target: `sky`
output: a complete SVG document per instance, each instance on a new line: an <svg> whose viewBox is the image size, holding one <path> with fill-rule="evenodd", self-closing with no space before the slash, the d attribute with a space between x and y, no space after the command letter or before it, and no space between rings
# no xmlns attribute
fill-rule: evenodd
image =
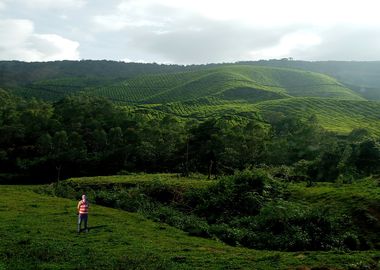
<svg viewBox="0 0 380 270"><path fill-rule="evenodd" d="M322 60L370 61L380 60L380 1L374 0L238 0L48 0L0 0L0 60L44 61L63 60L102 59L130 62L151 62L173 64L198 64L286 58L315 61Z"/></svg>

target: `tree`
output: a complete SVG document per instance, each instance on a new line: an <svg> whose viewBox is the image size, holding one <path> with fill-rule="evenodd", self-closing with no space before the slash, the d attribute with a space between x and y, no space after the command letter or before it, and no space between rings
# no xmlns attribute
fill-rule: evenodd
<svg viewBox="0 0 380 270"><path fill-rule="evenodd" d="M213 173L217 176L219 167L218 169L221 154L224 150L224 144L222 138L222 129L218 125L217 119L209 119L190 130L189 153L190 158L195 168L195 170L208 173L208 178L211 178L211 174Z"/></svg>
<svg viewBox="0 0 380 270"><path fill-rule="evenodd" d="M66 131L62 130L55 133L53 137L53 148L52 159L54 160L55 166L57 173L57 181L60 181L61 173L64 162L67 160L66 155L67 157L68 143L68 137Z"/></svg>

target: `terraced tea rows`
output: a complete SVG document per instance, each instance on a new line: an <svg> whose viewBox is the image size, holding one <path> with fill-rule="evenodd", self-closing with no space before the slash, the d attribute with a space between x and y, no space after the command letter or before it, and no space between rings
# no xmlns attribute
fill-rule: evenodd
<svg viewBox="0 0 380 270"><path fill-rule="evenodd" d="M142 104L147 103L154 104L183 101L187 101L196 99L215 96L227 100L237 100L253 102L258 102L264 100L287 98L293 96L332 97L342 99L364 100L361 97L339 83L334 79L325 75L302 71L277 68L272 68L248 66L226 66L218 68L196 71L171 74L150 75L142 76L111 85L107 85L99 88L93 88L86 90L94 94L104 96L120 102L136 104Z"/></svg>
<svg viewBox="0 0 380 270"><path fill-rule="evenodd" d="M294 98L290 99L263 102L257 105L257 107L262 113L265 116L273 112L280 112L286 115L291 115L299 118L306 119L314 114L323 127L329 130L341 133L347 133L356 128L366 128L375 134L380 135L380 102L360 101L311 98Z"/></svg>

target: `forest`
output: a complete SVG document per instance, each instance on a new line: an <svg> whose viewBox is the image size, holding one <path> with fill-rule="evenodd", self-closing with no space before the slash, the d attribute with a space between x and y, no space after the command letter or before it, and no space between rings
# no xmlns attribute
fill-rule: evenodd
<svg viewBox="0 0 380 270"><path fill-rule="evenodd" d="M123 172L173 172L184 175L194 172L207 174L209 178L233 173L236 170L252 167L262 167L277 170L284 177L309 181L336 181L340 179L345 181L378 173L380 168L380 149L379 138L373 135L364 128L356 129L344 136L327 131L320 126L316 117L312 116L303 121L280 113L273 114L268 123L259 117L240 124L222 115L202 121L192 119L186 120L169 115L158 117L143 112L132 112L103 98L80 94L66 97L54 104L34 99L26 100L1 91L1 133L0 152L2 181L16 181L16 179L45 179L45 181L55 181L75 176L108 175Z"/></svg>

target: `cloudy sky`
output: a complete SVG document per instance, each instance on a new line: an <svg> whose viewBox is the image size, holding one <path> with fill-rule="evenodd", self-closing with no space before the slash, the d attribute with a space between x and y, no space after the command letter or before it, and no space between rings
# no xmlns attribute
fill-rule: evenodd
<svg viewBox="0 0 380 270"><path fill-rule="evenodd" d="M380 2L376 0L232 0L68 0L0 0L0 60L48 61L55 60L103 59L139 62L175 63L184 64L239 61L289 57L304 60L380 60Z"/></svg>

